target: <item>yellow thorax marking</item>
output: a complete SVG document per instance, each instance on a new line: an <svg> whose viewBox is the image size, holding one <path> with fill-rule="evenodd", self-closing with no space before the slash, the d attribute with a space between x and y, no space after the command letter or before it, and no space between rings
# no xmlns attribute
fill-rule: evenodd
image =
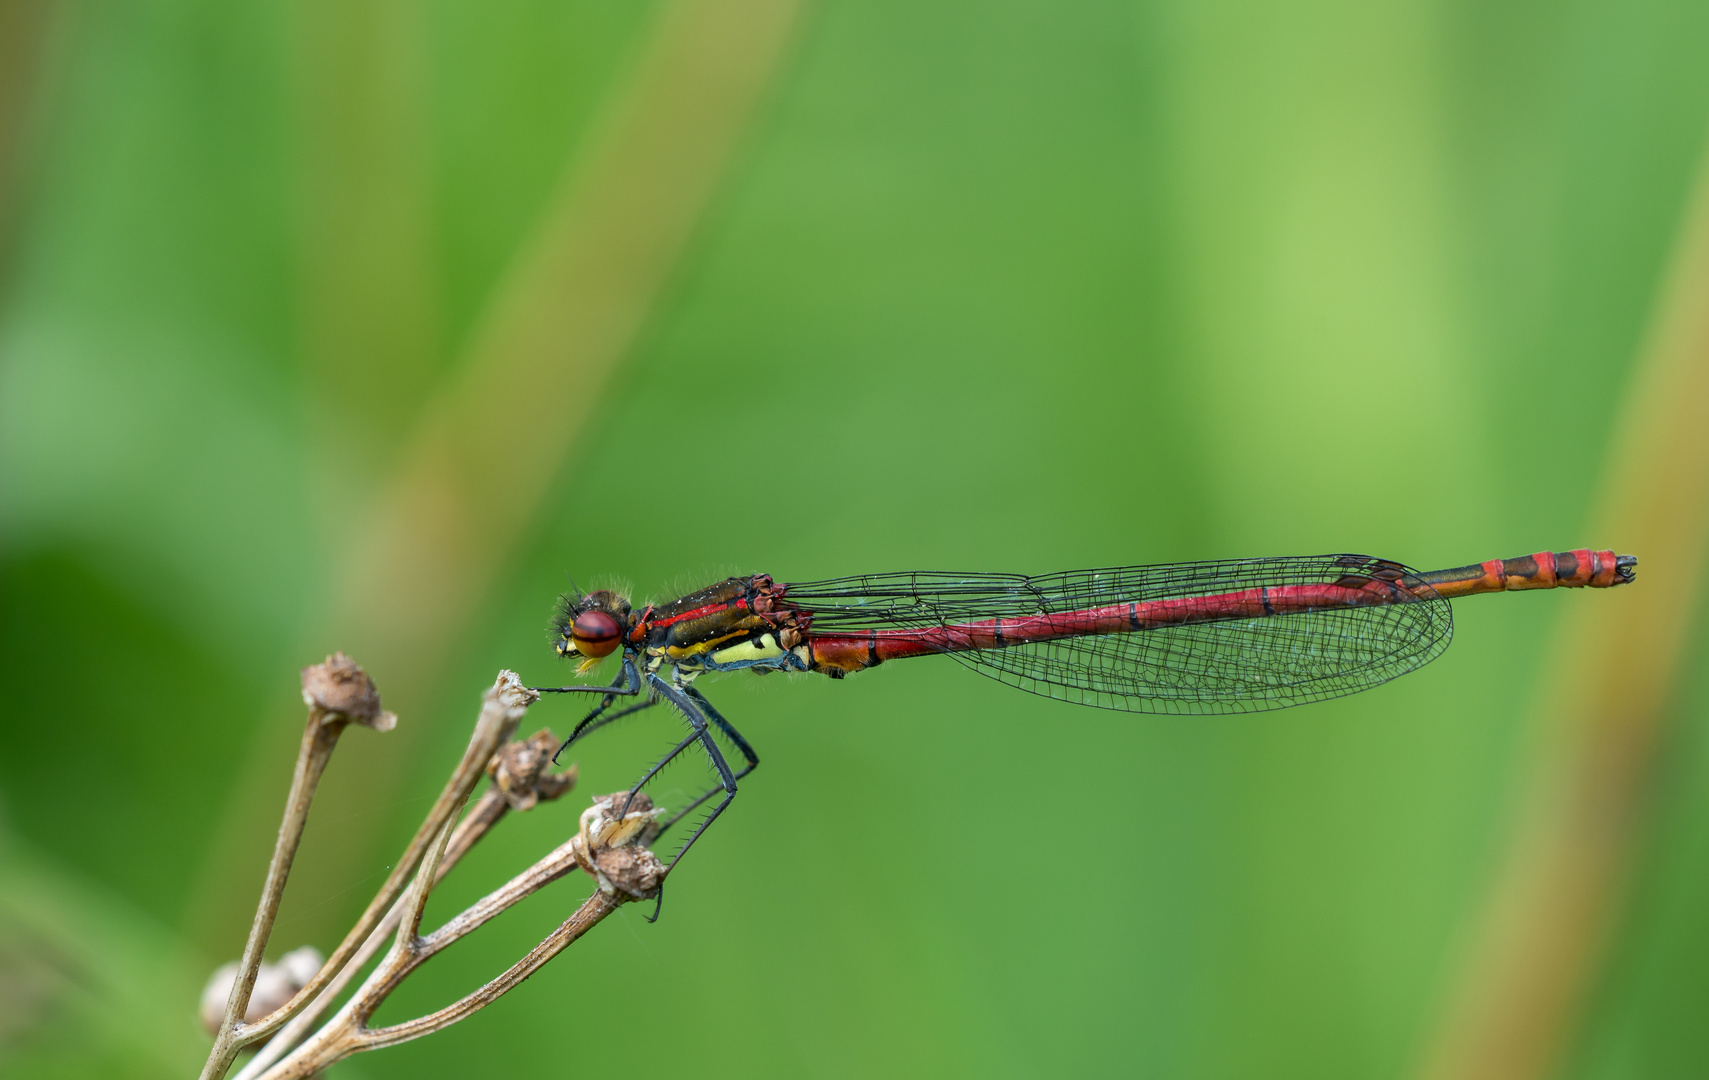
<svg viewBox="0 0 1709 1080"><path fill-rule="evenodd" d="M717 638L711 639L686 646L675 646L666 648L665 653L671 660L678 660L696 656L714 649L722 642L745 636L749 632L744 630L738 630Z"/></svg>
<svg viewBox="0 0 1709 1080"><path fill-rule="evenodd" d="M717 664L775 658L785 653L773 635L768 633L755 640L744 641L714 653L711 658Z"/></svg>

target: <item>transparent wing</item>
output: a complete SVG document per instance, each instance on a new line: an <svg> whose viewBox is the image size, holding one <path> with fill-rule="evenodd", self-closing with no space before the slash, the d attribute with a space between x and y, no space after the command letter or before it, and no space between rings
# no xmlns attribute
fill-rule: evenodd
<svg viewBox="0 0 1709 1080"><path fill-rule="evenodd" d="M1170 713L1230 713L1268 710L1359 692L1422 666L1440 654L1452 637L1449 603L1404 565L1359 555L1328 555L1101 569L1039 576L916 572L858 577L788 586L787 599L810 613L813 633L964 628L988 620L1068 613L1172 601L1181 621L1139 629L1072 636L989 648L944 647L939 650L987 676L1044 696L1110 709ZM1277 613L1234 618L1229 596L1256 590ZM1309 606L1326 586L1360 591L1360 602Z"/></svg>

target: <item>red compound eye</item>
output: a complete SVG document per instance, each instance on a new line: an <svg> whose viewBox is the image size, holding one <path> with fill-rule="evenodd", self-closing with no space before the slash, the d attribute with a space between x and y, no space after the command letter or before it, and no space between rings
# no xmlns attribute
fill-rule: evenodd
<svg viewBox="0 0 1709 1080"><path fill-rule="evenodd" d="M575 618L571 630L571 639L578 652L592 658L601 658L609 655L618 648L621 629L616 619L603 611L591 610L582 613Z"/></svg>

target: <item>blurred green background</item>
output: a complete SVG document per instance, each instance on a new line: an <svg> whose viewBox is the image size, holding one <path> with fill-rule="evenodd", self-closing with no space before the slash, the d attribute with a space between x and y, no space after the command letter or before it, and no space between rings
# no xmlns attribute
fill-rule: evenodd
<svg viewBox="0 0 1709 1080"><path fill-rule="evenodd" d="M796 579L905 568L1046 570L1199 558L1362 550L1427 568L1625 539L1586 533L1620 405L1656 313L1709 132L1709 6L1689 3L912 3L670 2L261 4L13 0L0 32L0 1066L9 1076L186 1075L206 1051L193 1014L202 979L242 947L301 724L296 670L341 647L367 666L402 721L394 733L350 732L326 780L269 954L336 943L432 800L500 666L538 684L566 680L542 629L568 574L660 599L738 571ZM656 927L627 907L500 1004L448 1032L339 1066L337 1076L471 1076L510 1066L550 1075L1401 1077L1422 1067L1496 869L1533 739L1527 711L1561 659L1545 650L1563 612L1621 595L1559 592L1461 603L1456 647L1423 673L1357 697L1255 718L1148 717L1070 708L926 659L847 680L728 678L705 686L765 761L677 877ZM1631 881L1558 1067L1571 1078L1695 1075L1709 1050L1709 801L1705 687L1694 677L1673 690L1661 766L1647 785ZM676 728L661 714L585 745L579 793L503 825L445 886L428 919L486 891L567 835L587 795L625 787ZM381 1021L439 1006L505 967L586 895L581 876L550 888L412 978ZM524 723L568 731L578 708L547 700Z"/></svg>

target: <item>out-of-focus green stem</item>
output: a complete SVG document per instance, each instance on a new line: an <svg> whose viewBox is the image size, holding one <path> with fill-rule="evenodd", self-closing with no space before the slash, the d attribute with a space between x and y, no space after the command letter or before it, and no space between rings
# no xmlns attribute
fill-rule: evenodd
<svg viewBox="0 0 1709 1080"><path fill-rule="evenodd" d="M640 59L591 134L489 303L469 348L411 425L388 480L350 524L319 638L357 641L367 664L395 684L427 696L479 599L530 523L607 378L630 347L723 176L762 94L779 66L802 0L671 0L662 6ZM413 733L400 731L385 755L368 755L356 763L366 779L365 800L398 783ZM228 815L227 839L208 862L223 873L266 819L258 802ZM339 880L356 877L367 845L350 844L315 872ZM236 897L197 903L204 913L228 908ZM324 795L334 816L342 795L336 789ZM223 877L207 887L224 890Z"/></svg>
<svg viewBox="0 0 1709 1080"><path fill-rule="evenodd" d="M1547 655L1557 658L1535 702L1538 734L1535 766L1506 857L1447 1012L1418 1073L1425 1080L1532 1080L1554 1074L1597 975L1643 826L1643 807L1684 646L1697 613L1709 537L1709 272L1709 164L1704 162L1650 336L1625 400L1589 534L1640 557L1639 579L1610 603L1572 606Z"/></svg>

